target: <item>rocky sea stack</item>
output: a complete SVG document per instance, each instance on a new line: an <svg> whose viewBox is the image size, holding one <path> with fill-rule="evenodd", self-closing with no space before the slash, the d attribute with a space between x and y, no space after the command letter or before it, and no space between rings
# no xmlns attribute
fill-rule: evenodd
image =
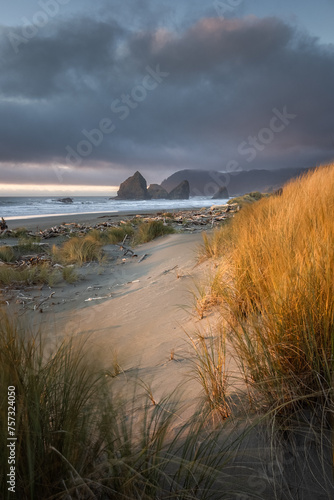
<svg viewBox="0 0 334 500"><path fill-rule="evenodd" d="M188 180L184 180L170 192L168 196L168 199L176 200L177 199L189 199L190 188Z"/></svg>
<svg viewBox="0 0 334 500"><path fill-rule="evenodd" d="M214 195L212 198L213 200L220 199L228 199L229 197L228 191L226 187L224 186L223 186L218 189L218 190Z"/></svg>
<svg viewBox="0 0 334 500"><path fill-rule="evenodd" d="M120 187L117 193L117 199L126 200L144 200L150 198L148 193L146 180L140 173L138 170L134 175L130 177L120 184Z"/></svg>
<svg viewBox="0 0 334 500"><path fill-rule="evenodd" d="M112 198L118 200L137 200L160 199L169 199L174 200L189 199L189 181L184 180L169 193L161 186L157 184L151 184L147 189L147 183L145 178L138 171L133 175L120 184L120 187L117 193L117 197Z"/></svg>
<svg viewBox="0 0 334 500"><path fill-rule="evenodd" d="M66 198L62 198L57 200L57 201L62 203L69 204L73 203L73 199L68 197Z"/></svg>
<svg viewBox="0 0 334 500"><path fill-rule="evenodd" d="M151 199L168 199L168 192L161 186L157 184L150 184L149 188L148 189L148 193Z"/></svg>

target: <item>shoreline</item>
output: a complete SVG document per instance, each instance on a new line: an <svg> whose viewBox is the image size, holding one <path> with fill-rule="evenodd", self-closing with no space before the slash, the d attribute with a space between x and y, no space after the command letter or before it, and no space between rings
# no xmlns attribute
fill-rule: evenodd
<svg viewBox="0 0 334 500"><path fill-rule="evenodd" d="M180 214L184 214L190 216L203 212L207 213L210 212L212 207L222 207L227 205L212 202L211 207L194 208L194 207L168 209L168 208L161 209L141 210L143 209L118 212L93 212L73 214L53 215L38 216L29 218L21 217L13 219L5 219L7 225L9 230L14 230L20 227L24 227L29 231L42 231L50 228L56 226L73 223L91 226L106 221L118 223L124 219L128 220L137 216L157 217L165 213Z"/></svg>
<svg viewBox="0 0 334 500"><path fill-rule="evenodd" d="M19 227L25 227L30 231L35 229L42 230L64 223L75 223L91 225L96 223L101 219L111 219L115 222L127 218L135 217L137 215L154 215L158 213L164 212L164 210L137 210L139 211L110 212L92 212L73 214L64 214L36 216L28 216L29 218L20 217L13 219L5 219L9 229L12 230ZM186 209L183 211L190 211L194 209ZM178 210L169 210L172 213Z"/></svg>

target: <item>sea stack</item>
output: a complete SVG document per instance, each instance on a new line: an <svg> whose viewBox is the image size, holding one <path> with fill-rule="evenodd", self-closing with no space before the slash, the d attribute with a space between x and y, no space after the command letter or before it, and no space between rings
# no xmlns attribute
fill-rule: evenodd
<svg viewBox="0 0 334 500"><path fill-rule="evenodd" d="M69 204L73 203L73 199L68 197L66 198L62 198L57 200L57 201L62 203Z"/></svg>
<svg viewBox="0 0 334 500"><path fill-rule="evenodd" d="M145 179L138 170L134 175L128 178L120 184L120 187L117 193L117 199L124 200L141 200L150 199L150 197L147 188L147 184Z"/></svg>
<svg viewBox="0 0 334 500"><path fill-rule="evenodd" d="M174 200L189 199L190 189L189 182L186 180L184 180L169 193L168 198Z"/></svg>
<svg viewBox="0 0 334 500"><path fill-rule="evenodd" d="M227 186L223 186L218 189L218 190L214 195L212 198L213 200L218 199L228 199L229 197L228 191L226 187Z"/></svg>
<svg viewBox="0 0 334 500"><path fill-rule="evenodd" d="M163 187L158 184L150 184L149 188L148 189L148 193L151 199L168 199L168 193Z"/></svg>

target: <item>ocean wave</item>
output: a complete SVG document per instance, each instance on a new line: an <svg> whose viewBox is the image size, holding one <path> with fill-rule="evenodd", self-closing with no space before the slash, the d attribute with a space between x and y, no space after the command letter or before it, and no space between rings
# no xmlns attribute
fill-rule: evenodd
<svg viewBox="0 0 334 500"><path fill-rule="evenodd" d="M200 208L206 206L210 206L216 202L209 198L201 197L194 197L187 200L145 200L139 201L117 200L111 200L105 197L81 197L73 198L73 203L68 204L59 202L59 198L35 198L31 197L27 198L14 198L0 199L0 217L8 218L35 217L51 215L63 215L77 213L83 214L88 213L98 213L139 212L148 210L167 211L190 208ZM217 200L216 203L223 203L227 200Z"/></svg>

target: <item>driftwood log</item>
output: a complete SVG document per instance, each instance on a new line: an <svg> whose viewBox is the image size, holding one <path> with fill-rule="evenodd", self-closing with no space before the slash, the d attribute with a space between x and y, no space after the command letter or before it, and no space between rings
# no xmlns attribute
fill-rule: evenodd
<svg viewBox="0 0 334 500"><path fill-rule="evenodd" d="M1 232L7 230L8 228L8 227L3 217L2 216L0 223L0 230Z"/></svg>
<svg viewBox="0 0 334 500"><path fill-rule="evenodd" d="M137 255L133 250L126 246L124 244L128 236L129 235L125 235L125 236L121 244L115 244L120 247L120 250L123 250L124 254L124 256L128 254L131 254L132 257L137 257Z"/></svg>
<svg viewBox="0 0 334 500"><path fill-rule="evenodd" d="M142 255L138 261L139 264L141 262L149 255L145 253L145 254Z"/></svg>

